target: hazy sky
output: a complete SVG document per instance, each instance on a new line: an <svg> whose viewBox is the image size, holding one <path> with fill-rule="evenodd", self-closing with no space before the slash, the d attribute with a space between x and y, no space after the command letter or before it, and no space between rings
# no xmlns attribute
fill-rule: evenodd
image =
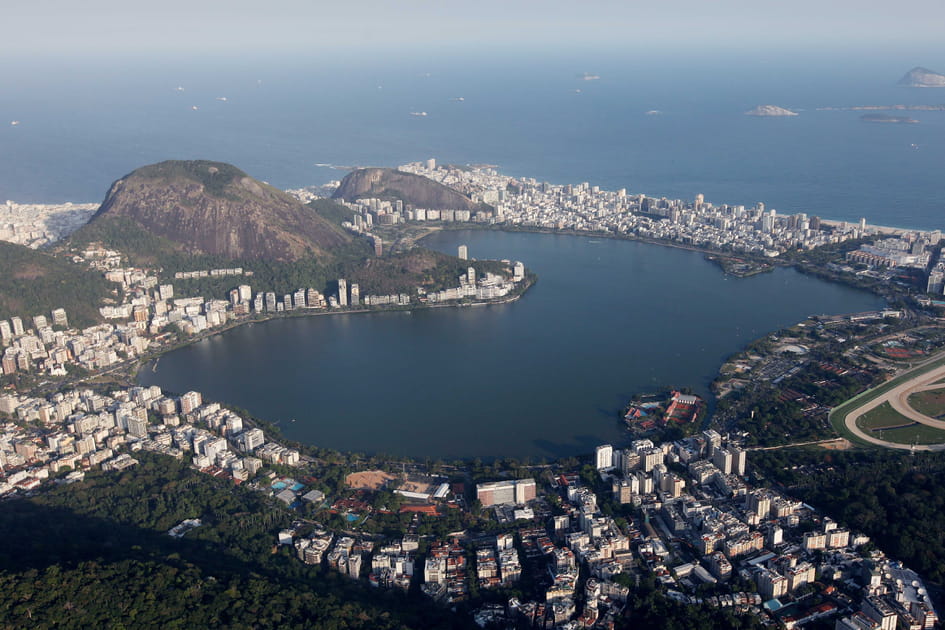
<svg viewBox="0 0 945 630"><path fill-rule="evenodd" d="M541 48L588 47L649 47L742 49L749 54L757 47L937 47L942 40L941 27L945 22L945 0L907 0L903 3L854 0L571 0L467 0L373 0L326 2L319 0L49 0L3 0L0 54L11 56L72 52L244 52L324 50L363 51L377 49L480 46Z"/></svg>

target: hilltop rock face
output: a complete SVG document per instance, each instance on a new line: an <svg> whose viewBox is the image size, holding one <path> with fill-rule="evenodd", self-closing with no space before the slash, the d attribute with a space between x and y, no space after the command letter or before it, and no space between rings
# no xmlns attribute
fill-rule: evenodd
<svg viewBox="0 0 945 630"><path fill-rule="evenodd" d="M351 242L351 237L287 194L252 178L232 165L206 161L168 161L138 169L112 185L103 203L90 222L90 226L114 218L129 219L149 233L167 240L186 253L218 255L231 259L289 262L314 255L324 259L332 259L332 250Z"/></svg>
<svg viewBox="0 0 945 630"><path fill-rule="evenodd" d="M926 68L920 67L915 67L904 75L897 84L909 87L945 87L945 75L934 72Z"/></svg>
<svg viewBox="0 0 945 630"><path fill-rule="evenodd" d="M425 177L388 168L367 168L354 171L343 179L333 198L349 201L365 198L375 198L385 200L399 200L419 208L438 209L477 210L477 204L464 195L453 189Z"/></svg>
<svg viewBox="0 0 945 630"><path fill-rule="evenodd" d="M799 115L795 112L787 109L772 105L760 105L744 113L747 115L759 117L775 117L795 116Z"/></svg>

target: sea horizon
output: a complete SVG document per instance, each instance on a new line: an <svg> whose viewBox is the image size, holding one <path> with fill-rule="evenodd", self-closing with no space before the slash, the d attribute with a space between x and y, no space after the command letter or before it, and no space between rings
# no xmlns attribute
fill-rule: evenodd
<svg viewBox="0 0 945 630"><path fill-rule="evenodd" d="M945 162L945 111L909 111L919 125L863 123L860 111L817 111L819 107L878 105L939 105L945 103L945 89L909 89L895 83L916 64L942 70L945 63L900 51L893 55L793 56L773 53L746 60L729 53L690 59L681 54L643 59L624 51L550 55L411 56L374 62L361 56L330 65L315 57L190 60L174 57L131 64L97 61L80 74L82 59L56 63L40 60L0 69L0 141L7 149L0 157L0 198L22 203L93 203L102 200L112 182L145 165L169 159L203 159L228 162L282 190L322 184L345 174L316 164L396 166L433 157L443 164L495 164L503 174L565 184L586 181L607 190L626 188L630 193L688 200L701 193L708 203L751 206L759 201L783 214L805 213L827 219L924 230L945 229L937 165ZM795 117L755 118L744 112L766 103L798 111Z"/></svg>

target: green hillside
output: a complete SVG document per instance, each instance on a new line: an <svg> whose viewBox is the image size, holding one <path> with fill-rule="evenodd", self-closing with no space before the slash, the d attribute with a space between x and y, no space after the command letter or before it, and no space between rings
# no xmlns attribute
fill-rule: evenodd
<svg viewBox="0 0 945 630"><path fill-rule="evenodd" d="M69 318L70 325L82 327L102 321L97 309L112 288L102 275L63 257L58 257L22 246L0 241L0 310L0 319L7 319L14 315L25 318L43 314L48 318L51 310L64 307Z"/></svg>
<svg viewBox="0 0 945 630"><path fill-rule="evenodd" d="M365 581L356 581L299 561L288 546L275 546L275 532L291 523L294 514L260 493L199 473L171 459L140 452L140 466L119 474L93 472L84 482L63 486L34 498L6 502L0 513L0 530L6 534L0 555L0 626L7 628L376 628L467 628L476 626L421 597L370 588ZM184 519L197 517L204 523L181 539L170 538L165 532Z"/></svg>

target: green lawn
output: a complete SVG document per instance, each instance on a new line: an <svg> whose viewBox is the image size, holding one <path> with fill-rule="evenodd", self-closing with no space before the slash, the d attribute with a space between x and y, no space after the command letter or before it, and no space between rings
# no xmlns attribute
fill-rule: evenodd
<svg viewBox="0 0 945 630"><path fill-rule="evenodd" d="M864 414L857 419L856 425L860 428L868 431L874 429L899 426L912 423L913 421L894 410L888 402L886 402Z"/></svg>
<svg viewBox="0 0 945 630"><path fill-rule="evenodd" d="M933 390L915 393L908 397L908 404L917 411L931 417L936 418L945 413L945 388L938 390Z"/></svg>
<svg viewBox="0 0 945 630"><path fill-rule="evenodd" d="M936 444L945 443L945 431L933 428L926 425L918 424L908 427L883 431L874 433L874 435L881 435L881 439L894 443L905 444Z"/></svg>

